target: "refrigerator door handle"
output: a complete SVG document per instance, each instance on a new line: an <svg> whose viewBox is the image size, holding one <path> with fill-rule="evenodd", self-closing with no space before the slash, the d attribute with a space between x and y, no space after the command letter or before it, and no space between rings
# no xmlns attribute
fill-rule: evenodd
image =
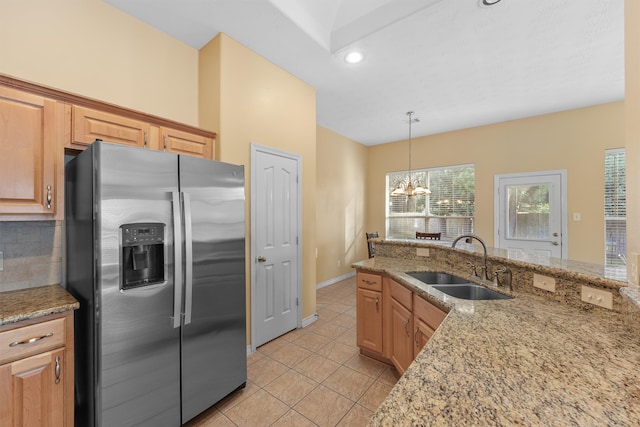
<svg viewBox="0 0 640 427"><path fill-rule="evenodd" d="M191 202L189 193L183 192L182 195L184 211L185 243L185 316L184 323L185 325L191 323L192 317L192 306L193 284L193 263L192 218Z"/></svg>
<svg viewBox="0 0 640 427"><path fill-rule="evenodd" d="M174 297L173 320L172 319L173 328L177 328L181 326L182 289L182 223L181 212L180 193L176 191L172 192L172 201L173 219L174 239L173 245L174 253Z"/></svg>

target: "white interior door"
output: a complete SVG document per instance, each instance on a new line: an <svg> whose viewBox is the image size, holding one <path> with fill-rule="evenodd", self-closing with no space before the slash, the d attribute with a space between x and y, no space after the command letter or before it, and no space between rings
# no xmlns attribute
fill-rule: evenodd
<svg viewBox="0 0 640 427"><path fill-rule="evenodd" d="M495 232L494 241L497 247L508 250L510 256L516 256L520 253L526 253L549 257L566 258L567 249L566 240L566 170L529 173L525 174L499 175L495 176Z"/></svg>
<svg viewBox="0 0 640 427"><path fill-rule="evenodd" d="M251 191L252 243L252 348L259 346L299 326L301 322L300 301L301 285L300 252L301 218L300 199L298 178L300 174L300 158L292 154L252 144L252 187Z"/></svg>

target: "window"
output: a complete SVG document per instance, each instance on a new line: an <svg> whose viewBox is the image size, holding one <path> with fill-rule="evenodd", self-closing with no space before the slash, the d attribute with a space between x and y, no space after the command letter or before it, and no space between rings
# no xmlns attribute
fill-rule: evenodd
<svg viewBox="0 0 640 427"><path fill-rule="evenodd" d="M626 190L625 153L624 149L605 150L605 181L604 204L605 232L605 265L613 269L619 269L626 274Z"/></svg>
<svg viewBox="0 0 640 427"><path fill-rule="evenodd" d="M451 240L462 234L473 232L475 184L475 173L474 164L457 166L387 173L386 194L387 205L386 214L386 237L393 239L415 238L415 232L424 232L441 233L441 239ZM390 194L399 187L403 188L412 180L415 188L418 184L425 185L430 190L430 194L415 195L411 196Z"/></svg>

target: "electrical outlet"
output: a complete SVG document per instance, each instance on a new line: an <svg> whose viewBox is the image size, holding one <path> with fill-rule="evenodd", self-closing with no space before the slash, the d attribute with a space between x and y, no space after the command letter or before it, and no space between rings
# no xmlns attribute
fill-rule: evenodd
<svg viewBox="0 0 640 427"><path fill-rule="evenodd" d="M416 255L419 256L425 257L429 257L429 248L417 248L416 251Z"/></svg>
<svg viewBox="0 0 640 427"><path fill-rule="evenodd" d="M574 212L573 215L573 221L581 221L581 213L579 212Z"/></svg>
<svg viewBox="0 0 640 427"><path fill-rule="evenodd" d="M583 284L582 288L581 297L582 301L602 307L609 309L612 309L612 293L610 292L585 286Z"/></svg>
<svg viewBox="0 0 640 427"><path fill-rule="evenodd" d="M550 277L545 276L534 273L533 278L533 286L551 292L555 292L556 286L555 279Z"/></svg>

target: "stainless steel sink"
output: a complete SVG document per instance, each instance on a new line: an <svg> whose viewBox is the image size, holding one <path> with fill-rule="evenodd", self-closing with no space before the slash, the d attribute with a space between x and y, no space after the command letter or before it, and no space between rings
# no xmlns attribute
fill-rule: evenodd
<svg viewBox="0 0 640 427"><path fill-rule="evenodd" d="M457 298L469 300L488 300L507 299L511 299L511 297L476 284L466 283L467 284L451 285L453 284L443 285L435 285L432 287L446 294Z"/></svg>
<svg viewBox="0 0 640 427"><path fill-rule="evenodd" d="M408 275L427 284L431 285L438 284L465 284L470 283L469 280L443 272L407 272Z"/></svg>

